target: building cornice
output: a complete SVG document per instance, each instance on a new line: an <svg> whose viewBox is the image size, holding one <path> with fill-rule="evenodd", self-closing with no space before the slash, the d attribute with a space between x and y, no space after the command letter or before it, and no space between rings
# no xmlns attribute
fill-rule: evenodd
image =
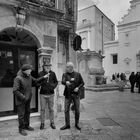
<svg viewBox="0 0 140 140"><path fill-rule="evenodd" d="M132 0L130 1L131 7L137 4L138 3L140 3L140 0Z"/></svg>
<svg viewBox="0 0 140 140"><path fill-rule="evenodd" d="M92 51L86 50L88 51L83 52L85 51L81 52L78 52L77 54L77 58L79 62L84 59L85 60L87 60L91 58L92 57L99 57L101 59L105 58L101 55L101 54L94 51Z"/></svg>
<svg viewBox="0 0 140 140"><path fill-rule="evenodd" d="M121 24L117 25L118 29L119 27L123 27L130 26L140 24L140 20L136 21L130 22L129 23Z"/></svg>
<svg viewBox="0 0 140 140"><path fill-rule="evenodd" d="M79 24L81 25L77 26L77 30L83 29L86 28L90 28L96 25L94 24L96 23L88 23L86 24Z"/></svg>
<svg viewBox="0 0 140 140"><path fill-rule="evenodd" d="M58 26L65 27L68 29L72 28L74 26L75 22L74 21L70 21L62 19L61 18L58 22Z"/></svg>
<svg viewBox="0 0 140 140"><path fill-rule="evenodd" d="M118 41L113 41L105 42L104 45L104 49L113 48L119 47L119 41L117 40Z"/></svg>
<svg viewBox="0 0 140 140"><path fill-rule="evenodd" d="M104 43L104 45L108 45L117 44L120 42L117 40L113 41L109 41Z"/></svg>

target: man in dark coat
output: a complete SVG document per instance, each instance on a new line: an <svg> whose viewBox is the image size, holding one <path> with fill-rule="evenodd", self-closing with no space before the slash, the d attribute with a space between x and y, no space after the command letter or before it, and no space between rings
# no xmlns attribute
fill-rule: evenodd
<svg viewBox="0 0 140 140"><path fill-rule="evenodd" d="M54 104L54 90L57 86L58 82L55 74L51 69L51 65L52 64L48 63L44 65L43 66L43 71L40 72L39 75L41 77L45 75L47 75L47 78L41 81L40 86L41 86L40 93L40 98L41 114L41 123L40 128L41 130L44 129L45 119L45 111L46 105L48 102L49 115L50 121L50 125L52 129L56 129L56 127L54 123L54 108L53 110Z"/></svg>
<svg viewBox="0 0 140 140"><path fill-rule="evenodd" d="M16 78L14 80L13 89L13 93L15 96L15 103L17 107L17 111L19 124L19 133L22 135L26 136L27 134L25 130L33 131L34 130L30 125L30 104L32 96L32 81L36 81L36 82L45 78L47 78L44 76L37 80L30 75L30 74L32 70L31 65L27 64L24 64L21 68L17 74Z"/></svg>
<svg viewBox="0 0 140 140"><path fill-rule="evenodd" d="M63 74L62 79L62 84L65 85L64 95L65 97L65 125L59 129L63 130L71 128L70 127L70 115L69 110L70 112L70 106L72 102L74 103L75 111L75 126L78 130L82 130L81 129L79 125L80 109L80 98L79 89L84 86L84 82L82 77L80 73L74 71L74 66L72 62L68 62L66 68L66 73Z"/></svg>
<svg viewBox="0 0 140 140"><path fill-rule="evenodd" d="M134 86L136 82L136 77L133 71L129 77L129 79L131 86L131 92L134 93Z"/></svg>

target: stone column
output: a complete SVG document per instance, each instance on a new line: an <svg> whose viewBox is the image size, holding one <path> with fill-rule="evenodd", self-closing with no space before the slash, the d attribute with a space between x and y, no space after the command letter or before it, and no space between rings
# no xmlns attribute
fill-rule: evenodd
<svg viewBox="0 0 140 140"><path fill-rule="evenodd" d="M91 50L90 43L90 30L88 30L88 45L87 49Z"/></svg>

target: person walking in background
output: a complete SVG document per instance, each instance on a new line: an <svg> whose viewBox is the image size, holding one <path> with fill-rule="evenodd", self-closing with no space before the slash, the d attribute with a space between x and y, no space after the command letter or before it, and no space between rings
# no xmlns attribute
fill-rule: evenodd
<svg viewBox="0 0 140 140"><path fill-rule="evenodd" d="M65 125L59 129L61 130L70 129L70 106L72 102L74 103L75 113L75 126L78 130L82 130L81 129L79 125L80 109L80 98L79 89L84 86L84 82L82 77L81 74L75 71L74 70L74 66L72 62L68 62L66 66L66 73L63 74L62 79L62 84L65 85L64 95L65 97Z"/></svg>
<svg viewBox="0 0 140 140"><path fill-rule="evenodd" d="M46 104L48 103L49 114L50 116L49 115L50 121L50 125L52 129L56 129L56 127L54 123L54 108L53 110L54 104L54 89L57 87L58 83L55 73L51 70L51 65L52 64L48 63L44 65L43 66L43 72L42 70L39 74L39 77L41 77L45 75L47 75L47 78L43 80L39 83L41 87L40 92L40 98L41 114L41 123L40 128L41 130L44 129L45 123L45 114Z"/></svg>
<svg viewBox="0 0 140 140"><path fill-rule="evenodd" d="M129 77L129 79L131 86L131 93L134 93L134 89L136 81L136 77L133 71Z"/></svg>
<svg viewBox="0 0 140 140"><path fill-rule="evenodd" d="M136 79L138 88L138 93L140 93L140 72L138 72L137 75Z"/></svg>
<svg viewBox="0 0 140 140"><path fill-rule="evenodd" d="M118 80L120 78L120 74L118 72L117 77Z"/></svg>
<svg viewBox="0 0 140 140"><path fill-rule="evenodd" d="M112 74L112 79L114 82L115 78L115 74Z"/></svg>
<svg viewBox="0 0 140 140"><path fill-rule="evenodd" d="M138 86L139 80L138 82L139 76L139 72L137 72L135 76L136 78L136 88L138 88Z"/></svg>
<svg viewBox="0 0 140 140"><path fill-rule="evenodd" d="M121 73L120 76L120 80L125 82L126 81L126 77L125 73Z"/></svg>
<svg viewBox="0 0 140 140"><path fill-rule="evenodd" d="M25 130L32 131L35 129L30 126L30 104L32 96L32 81L36 82L40 80L45 78L47 76L42 77L39 79L38 80L32 77L31 74L32 69L31 65L27 64L23 64L21 68L17 74L16 78L14 80L13 89L13 93L15 96L15 102L17 109L18 118L19 124L19 133L24 136L28 135L27 134Z"/></svg>

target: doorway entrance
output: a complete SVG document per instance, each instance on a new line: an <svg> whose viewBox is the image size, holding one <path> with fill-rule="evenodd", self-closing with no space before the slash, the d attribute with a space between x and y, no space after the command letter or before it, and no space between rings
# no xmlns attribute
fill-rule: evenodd
<svg viewBox="0 0 140 140"><path fill-rule="evenodd" d="M14 79L16 76L19 69L23 64L27 63L31 65L32 65L33 69L32 73L31 73L33 77L37 77L38 69L38 58L37 47L36 43L32 37L27 33L23 30L15 30L15 28L8 28L0 33L0 117L2 116L6 116L13 115L16 113L16 109L13 92L13 83ZM37 94L38 89L36 87L32 87L33 97L32 96L31 107L31 112L37 112L38 110L38 92Z"/></svg>

